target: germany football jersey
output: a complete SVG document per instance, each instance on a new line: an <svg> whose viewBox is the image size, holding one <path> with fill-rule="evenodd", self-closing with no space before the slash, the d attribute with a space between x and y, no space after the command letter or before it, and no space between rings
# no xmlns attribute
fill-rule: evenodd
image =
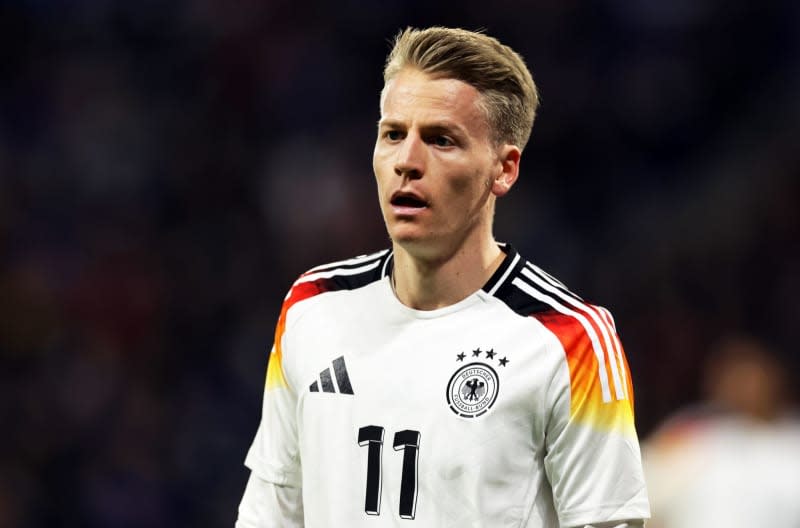
<svg viewBox="0 0 800 528"><path fill-rule="evenodd" d="M567 527L605 521L648 518L649 512L633 415L633 394L628 366L610 313L584 301L505 244L506 260L482 289L454 305L430 311L411 310L396 298L391 285L392 253L387 251L314 268L297 279L284 301L268 366L262 420L245 463L259 478L276 484L301 487L306 528L357 527Z"/></svg>

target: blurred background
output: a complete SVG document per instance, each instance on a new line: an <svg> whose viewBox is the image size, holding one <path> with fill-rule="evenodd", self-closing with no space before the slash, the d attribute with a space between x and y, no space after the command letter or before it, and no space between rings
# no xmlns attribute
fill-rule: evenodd
<svg viewBox="0 0 800 528"><path fill-rule="evenodd" d="M499 207L495 233L584 296L613 310L635 379L638 429L645 438L671 413L702 397L702 367L714 342L734 332L753 336L774 350L791 384L796 383L800 317L800 6L795 1L649 0L460 1L321 2L185 0L171 2L0 0L0 420L0 527L77 526L232 526L248 471L241 465L259 420L266 361L282 297L296 275L313 265L381 249L388 244L376 201L371 164L383 60L398 28L438 24L485 29L527 58L544 102L523 160L521 181Z"/></svg>

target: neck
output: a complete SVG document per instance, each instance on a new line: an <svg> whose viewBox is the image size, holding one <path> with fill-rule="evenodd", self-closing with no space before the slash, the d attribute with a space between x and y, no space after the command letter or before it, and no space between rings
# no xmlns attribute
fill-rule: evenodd
<svg viewBox="0 0 800 528"><path fill-rule="evenodd" d="M431 310L452 305L464 299L482 287L503 262L505 255L491 237L478 248L460 247L453 254L438 258L423 258L417 257L397 244L394 245L394 268L392 278L396 295L401 302L409 307L420 310Z"/></svg>

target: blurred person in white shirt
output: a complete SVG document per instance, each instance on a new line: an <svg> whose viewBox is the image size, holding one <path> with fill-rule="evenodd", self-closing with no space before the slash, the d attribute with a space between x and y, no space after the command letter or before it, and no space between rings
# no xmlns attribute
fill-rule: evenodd
<svg viewBox="0 0 800 528"><path fill-rule="evenodd" d="M791 372L761 341L745 336L734 336L723 339L710 354L704 372L705 401L677 413L666 421L643 445L643 460L653 514L648 528L708 528L769 527L800 528L800 420L793 410L789 393Z"/></svg>

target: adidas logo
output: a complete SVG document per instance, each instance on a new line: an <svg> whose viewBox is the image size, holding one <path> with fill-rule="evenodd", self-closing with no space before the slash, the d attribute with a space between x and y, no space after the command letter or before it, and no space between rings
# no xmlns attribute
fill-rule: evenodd
<svg viewBox="0 0 800 528"><path fill-rule="evenodd" d="M319 379L311 384L309 388L310 392L321 392L347 394L354 395L353 391L347 371L343 356L333 360L332 364L334 376L332 377L330 368L327 368L320 372Z"/></svg>

